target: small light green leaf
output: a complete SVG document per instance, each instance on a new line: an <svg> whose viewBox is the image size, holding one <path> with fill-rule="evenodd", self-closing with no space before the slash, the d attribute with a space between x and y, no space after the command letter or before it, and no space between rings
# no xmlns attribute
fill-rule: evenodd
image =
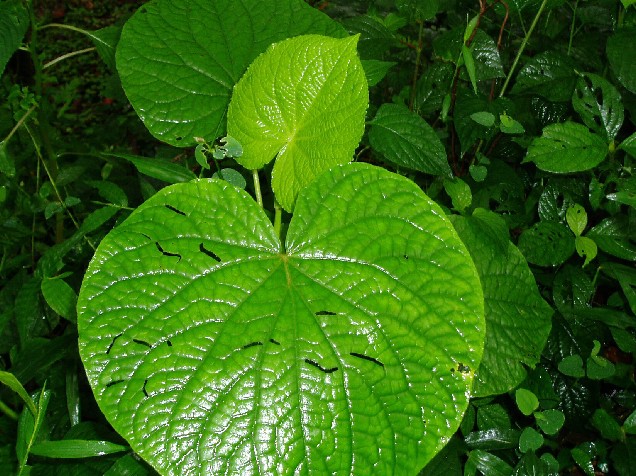
<svg viewBox="0 0 636 476"><path fill-rule="evenodd" d="M478 92L477 87L477 80L474 59L471 50L464 44L462 47L462 56L465 67L470 79L475 95Z"/></svg>
<svg viewBox="0 0 636 476"><path fill-rule="evenodd" d="M627 8L632 5L635 4L636 4L636 0L621 0L622 3L625 8Z"/></svg>
<svg viewBox="0 0 636 476"><path fill-rule="evenodd" d="M211 141L225 133L225 117L233 87L253 60L271 44L293 36L311 33L340 37L346 36L346 32L339 24L301 0L258 0L191 0L186 3L169 0L155 0L140 7L124 26L116 53L117 67L126 95L148 129L156 138L175 146L185 147L195 145L195 136Z"/></svg>
<svg viewBox="0 0 636 476"><path fill-rule="evenodd" d="M504 113L499 116L500 120L500 129L502 133L509 134L521 134L525 133L525 130L521 123L520 123L506 114Z"/></svg>
<svg viewBox="0 0 636 476"><path fill-rule="evenodd" d="M636 93L636 49L626 46L636 44L636 27L626 27L617 30L607 41L606 50L607 56L611 67L614 73L622 85L632 93Z"/></svg>
<svg viewBox="0 0 636 476"><path fill-rule="evenodd" d="M330 169L301 192L283 246L262 208L245 192L219 180L199 180L166 187L153 196L103 239L87 270L78 301L79 350L98 403L114 428L129 441L132 449L165 475L182 475L194 467L201 474L392 474L397 466L407 474L416 474L457 430L468 403L474 372L480 362L484 337L483 298L475 265L442 210L408 179L367 164L351 164Z"/></svg>
<svg viewBox="0 0 636 476"><path fill-rule="evenodd" d="M433 128L419 116L401 105L385 103L381 105L371 124L371 128L369 132L369 140L373 148L384 155L388 161L398 165L430 174L451 177L452 173L448 163L444 147Z"/></svg>
<svg viewBox="0 0 636 476"><path fill-rule="evenodd" d="M471 119L478 123L478 124L482 125L486 127L492 127L495 122L495 116L491 112L483 111L479 111L481 112L476 112L470 115Z"/></svg>
<svg viewBox="0 0 636 476"><path fill-rule="evenodd" d="M37 415L37 409L33 401L26 391L22 385L18 380L12 373L0 370L0 383L1 383L7 386L18 395L22 399L33 416Z"/></svg>
<svg viewBox="0 0 636 476"><path fill-rule="evenodd" d="M577 252L579 256L585 258L584 262L583 267L587 266L593 259L597 256L598 250L596 243L591 239L587 237L581 236L577 236L575 239L575 247Z"/></svg>
<svg viewBox="0 0 636 476"><path fill-rule="evenodd" d="M529 390L522 388L516 390L515 395L515 400L519 409L524 415L528 416L532 414L539 406L539 402L535 394Z"/></svg>
<svg viewBox="0 0 636 476"><path fill-rule="evenodd" d="M208 159L205 152L204 153L205 145L203 144L198 144L195 148L194 154L196 162L204 169L208 170L209 168L210 170L210 166L208 163Z"/></svg>
<svg viewBox="0 0 636 476"><path fill-rule="evenodd" d="M530 427L526 427L522 432L519 439L519 448L522 453L531 452L535 452L543 446L544 442L544 437L538 432Z"/></svg>
<svg viewBox="0 0 636 476"><path fill-rule="evenodd" d="M213 178L218 178L226 181L238 188L245 189L247 184L245 179L241 173L234 169L228 168L223 168L220 172L216 172L213 174Z"/></svg>
<svg viewBox="0 0 636 476"><path fill-rule="evenodd" d="M398 64L395 62L391 62L376 60L361 60L361 63L364 69L366 79L369 87L377 85L386 75L390 68Z"/></svg>
<svg viewBox="0 0 636 476"><path fill-rule="evenodd" d="M452 216L452 223L470 252L478 271L484 295L487 329L483 360L476 376L476 382L473 392L474 396L496 395L511 390L523 381L527 374L526 368L536 366L550 333L552 310L540 295L533 275L520 252L508 239L508 231L504 221L494 213L476 210L474 217Z"/></svg>
<svg viewBox="0 0 636 476"><path fill-rule="evenodd" d="M77 296L75 292L62 278L44 278L41 283L41 291L48 305L59 315L72 322L76 322L76 310Z"/></svg>
<svg viewBox="0 0 636 476"><path fill-rule="evenodd" d="M458 177L451 179L444 179L444 188L449 196L451 197L453 208L460 212L462 212L471 205L472 199L472 195L469 185Z"/></svg>
<svg viewBox="0 0 636 476"><path fill-rule="evenodd" d="M187 182L196 178L196 176L193 172L186 168L177 164L156 158L149 158L127 154L119 153L106 153L103 155L120 158L131 162L141 174L169 183Z"/></svg>
<svg viewBox="0 0 636 476"><path fill-rule="evenodd" d="M584 231L587 224L587 214L585 210L581 205L577 204L573 204L569 206L566 212L566 220L570 228L575 235L576 236L580 236Z"/></svg>
<svg viewBox="0 0 636 476"><path fill-rule="evenodd" d="M572 122L547 125L543 130L542 136L534 139L530 145L526 156L523 162L534 162L539 169L549 172L558 173L569 173L585 171L594 168L604 160L608 152L608 146L599 136L590 132L588 128L580 124Z"/></svg>
<svg viewBox="0 0 636 476"><path fill-rule="evenodd" d="M602 134L608 142L613 140L622 126L624 118L624 109L620 93L612 84L603 78L591 73L584 73L578 80L572 99L573 108L578 112L586 126Z"/></svg>
<svg viewBox="0 0 636 476"><path fill-rule="evenodd" d="M31 449L31 454L44 457L60 459L77 458L88 458L102 456L119 452L130 451L129 447L113 443L108 441L88 440L60 440L56 441L42 441L34 445Z"/></svg>
<svg viewBox="0 0 636 476"><path fill-rule="evenodd" d="M556 435L563 426L565 419L563 412L553 409L552 409L541 412L535 412L534 416L538 426L546 435Z"/></svg>
<svg viewBox="0 0 636 476"><path fill-rule="evenodd" d="M565 375L577 378L585 377L585 371L583 367L583 361L580 355L576 354L574 355L568 356L561 360L558 365L558 370Z"/></svg>
<svg viewBox="0 0 636 476"><path fill-rule="evenodd" d="M243 152L242 145L234 138L228 135L228 136L224 137L220 140L221 144L221 149L225 151L225 156L228 157L238 158L242 156Z"/></svg>
<svg viewBox="0 0 636 476"><path fill-rule="evenodd" d="M531 228L523 232L519 238L518 246L528 262L541 266L556 266L566 261L573 253L575 249L573 237L569 229L559 223L548 221L539 221Z"/></svg>
<svg viewBox="0 0 636 476"><path fill-rule="evenodd" d="M8 0L0 3L0 76L1 76L10 58L20 46L23 38L29 26L29 14L22 1L18 0Z"/></svg>
<svg viewBox="0 0 636 476"><path fill-rule="evenodd" d="M357 36L343 39L337 39L316 35L307 35L289 39L272 46L252 63L247 72L235 87L228 113L228 133L242 145L243 155L235 160L250 170L258 169L276 158L272 174L272 187L277 200L284 209L292 212L298 192L306 186L319 174L336 165L351 162L355 150L364 132L366 111L368 104L368 89L363 69L356 52Z"/></svg>

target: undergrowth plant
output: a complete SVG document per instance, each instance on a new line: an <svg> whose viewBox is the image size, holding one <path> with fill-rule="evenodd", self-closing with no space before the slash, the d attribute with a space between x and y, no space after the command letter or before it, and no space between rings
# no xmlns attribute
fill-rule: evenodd
<svg viewBox="0 0 636 476"><path fill-rule="evenodd" d="M0 474L366 474L478 475L634 474L636 466L636 414L633 353L636 347L635 159L636 151L636 7L630 0L537 0L304 2L300 0L152 0L109 27L92 30L53 21L36 1L6 0L0 3L0 67L6 100L0 113L0 185L2 258L0 262ZM50 72L96 51L110 113L102 129L81 125L98 106L72 100L77 85ZM54 30L76 35L77 51L56 51L45 43ZM127 140L114 142L114 130Z"/></svg>

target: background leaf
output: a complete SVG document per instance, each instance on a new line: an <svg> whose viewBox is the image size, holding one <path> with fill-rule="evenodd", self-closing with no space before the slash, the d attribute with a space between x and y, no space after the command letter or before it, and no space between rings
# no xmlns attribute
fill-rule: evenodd
<svg viewBox="0 0 636 476"><path fill-rule="evenodd" d="M316 35L305 35L277 43L253 62L235 88L228 111L228 134L234 137L243 146L243 155L236 159L241 165L251 170L259 169L276 157L272 175L272 188L280 205L288 211L292 211L298 193L318 175L333 166L350 162L364 132L366 111L368 104L368 89L364 72L356 51L357 37L337 39Z"/></svg>
<svg viewBox="0 0 636 476"><path fill-rule="evenodd" d="M593 168L603 161L608 152L607 144L597 135L591 133L588 128L580 124L572 122L567 122L559 124L553 124L545 127L541 137L535 138L529 146L524 162L534 162L539 169L549 172L558 173L568 173L584 171Z"/></svg>
<svg viewBox="0 0 636 476"><path fill-rule="evenodd" d="M316 33L339 37L347 35L341 26L301 0L278 1L274 0L191 0L187 2L175 2L171 0L158 0L143 5L124 26L116 52L117 68L126 94L145 125L154 136L169 144L183 147L195 145L194 137L202 137L209 140L224 135L226 111L233 87L251 62L271 44L289 37L309 33Z"/></svg>
<svg viewBox="0 0 636 476"><path fill-rule="evenodd" d="M623 28L614 33L607 41L606 51L608 59L614 73L622 85L632 93L636 93L636 49L626 46L636 44L636 27Z"/></svg>
<svg viewBox="0 0 636 476"><path fill-rule="evenodd" d="M585 73L578 79L572 102L574 107L588 127L604 135L608 142L615 138L623 123L624 117L624 109L620 94L614 86L602 77L591 73Z"/></svg>
<svg viewBox="0 0 636 476"><path fill-rule="evenodd" d="M288 233L285 253L265 213L246 193L218 180L202 180L168 187L157 193L103 240L86 274L79 300L80 352L99 405L116 430L130 441L131 447L164 474L211 472L230 474L273 473L277 467L317 474L389 474L397 467L412 475L430 459L459 426L481 355L484 329L481 288L469 255L442 212L414 183L366 163L337 167L320 177L301 194Z"/></svg>
<svg viewBox="0 0 636 476"><path fill-rule="evenodd" d="M381 105L372 122L369 134L369 140L373 148L385 156L387 160L394 164L434 175L451 177L452 173L448 163L444 147L432 127L425 122L421 117L401 105L385 103Z"/></svg>
<svg viewBox="0 0 636 476"><path fill-rule="evenodd" d="M452 222L460 237L469 250L479 273L484 296L487 329L483 361L477 373L473 395L484 396L508 392L522 382L527 375L526 368L533 367L537 364L550 332L552 310L539 294L534 278L522 255L514 245L506 240L505 252L501 252L496 241L489 239L493 229L486 224L482 213L480 218L453 216ZM504 221L493 213L487 213L491 220Z"/></svg>

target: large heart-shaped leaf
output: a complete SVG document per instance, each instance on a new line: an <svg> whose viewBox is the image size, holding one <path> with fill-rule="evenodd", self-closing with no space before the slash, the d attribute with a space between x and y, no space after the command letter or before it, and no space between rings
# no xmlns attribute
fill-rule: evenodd
<svg viewBox="0 0 636 476"><path fill-rule="evenodd" d="M266 215L246 193L220 180L203 180L167 187L148 200L102 241L86 273L78 301L80 352L99 406L117 431L129 441L132 448L163 474L334 474L339 475L414 474L441 448L457 428L467 406L474 372L480 362L484 337L483 298L476 270L465 248L440 208L407 179L367 164L351 164L328 171L302 192L283 247Z"/></svg>
<svg viewBox="0 0 636 476"><path fill-rule="evenodd" d="M256 170L277 157L272 173L272 187L278 201L286 210L291 211L299 191L321 173L333 166L350 162L364 132L366 111L368 103L368 89L364 71L356 52L357 36L343 39L336 39L318 35L304 35L272 45L268 51L255 60L235 88L228 111L228 133L242 144L243 154L237 161L246 168Z"/></svg>
<svg viewBox="0 0 636 476"><path fill-rule="evenodd" d="M343 28L321 12L310 7L303 0L192 0L186 1L156 0L141 7L125 25L117 49L117 66L123 87L132 105L152 134L163 141L176 146L189 146L195 144L195 137L214 139L224 133L226 111L233 87L251 62L271 44L286 38L307 33L316 33L340 37L347 36Z"/></svg>
<svg viewBox="0 0 636 476"><path fill-rule="evenodd" d="M487 332L483 360L477 373L474 395L482 396L505 393L520 384L527 375L525 366L533 368L537 363L550 333L552 310L539 293L533 275L520 251L506 238L507 232L505 222L496 214L478 208L472 217L453 216L452 221L459 235L466 245L477 267L484 293Z"/></svg>

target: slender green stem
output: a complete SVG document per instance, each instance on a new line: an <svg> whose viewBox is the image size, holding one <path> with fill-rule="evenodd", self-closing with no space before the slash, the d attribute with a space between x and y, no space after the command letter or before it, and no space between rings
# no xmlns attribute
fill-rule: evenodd
<svg viewBox="0 0 636 476"><path fill-rule="evenodd" d="M49 28L57 28L66 29L81 33L88 36L91 36L90 32L88 31L72 25L61 24L57 23L49 23L45 25L43 25L38 27L38 30L43 30Z"/></svg>
<svg viewBox="0 0 636 476"><path fill-rule="evenodd" d="M6 416L15 421L17 421L19 416L15 411L10 408L10 407L0 400L0 412L4 413Z"/></svg>
<svg viewBox="0 0 636 476"><path fill-rule="evenodd" d="M261 191L259 175L258 174L258 170L253 170L252 173L255 192L256 198L257 203L263 208L263 200Z"/></svg>
<svg viewBox="0 0 636 476"><path fill-rule="evenodd" d="M3 142L7 143L22 125L26 120L33 112L37 108L37 104L35 104L28 109L25 113L18 121L3 141Z"/></svg>
<svg viewBox="0 0 636 476"><path fill-rule="evenodd" d="M578 5L578 0L576 0L574 5L572 21L570 31L568 46L567 54L568 56L570 55L572 46L575 29L576 17L576 13Z"/></svg>
<svg viewBox="0 0 636 476"><path fill-rule="evenodd" d="M424 22L419 20L419 27L418 40L416 50L416 56L414 73L413 75L411 91L409 103L409 109L413 111L416 96L417 86L417 81L418 79L421 60L421 56L423 48L422 46L423 30L424 32L423 26Z"/></svg>
<svg viewBox="0 0 636 476"><path fill-rule="evenodd" d="M46 69L66 59L89 52L95 51L97 49L94 47L90 47L84 49L71 52L58 57L42 66L42 70Z"/></svg>
<svg viewBox="0 0 636 476"><path fill-rule="evenodd" d="M280 239L281 243L281 247L282 247L283 238L281 234L282 226L282 208L279 203L275 199L274 204L275 213L274 220L274 229L276 234ZM281 253L283 251L281 248Z"/></svg>
<svg viewBox="0 0 636 476"><path fill-rule="evenodd" d="M509 83L512 77L522 54L525 49L534 29L535 28L542 13L546 5L548 0L543 0L535 17L528 31L525 36L514 60L511 68L507 76L499 95L499 97L503 97L505 93Z"/></svg>

